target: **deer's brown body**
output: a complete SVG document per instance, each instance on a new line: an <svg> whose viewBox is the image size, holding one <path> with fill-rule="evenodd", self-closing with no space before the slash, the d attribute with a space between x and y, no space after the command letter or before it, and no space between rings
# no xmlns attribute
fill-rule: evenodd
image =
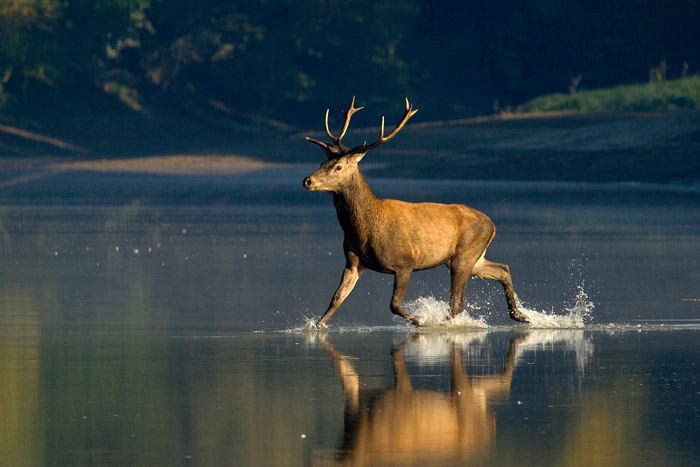
<svg viewBox="0 0 700 467"><path fill-rule="evenodd" d="M417 325L421 324L419 318L402 310L402 302L413 271L434 268L444 264L451 270L451 285L450 308L453 317L463 310L464 290L469 276L476 276L499 281L504 286L510 317L518 321L527 321L517 306L508 266L487 261L483 256L495 233L495 227L488 216L472 208L460 204L412 203L390 199L379 199L375 197L359 169L358 164L367 151L392 138L415 112L406 99L406 111L403 119L391 133L385 137L383 120L379 139L371 145L364 144L354 148L347 148L341 142L353 113L363 108L354 108L354 97L340 134L337 138L328 130L328 112L326 116L326 131L333 145L307 138L323 148L328 157L318 170L304 179L303 184L309 190L332 193L339 221L345 235L344 248L346 263L340 284L328 308L316 325L323 326L348 295L363 272L368 269L395 276L394 292L391 304L392 311Z"/></svg>

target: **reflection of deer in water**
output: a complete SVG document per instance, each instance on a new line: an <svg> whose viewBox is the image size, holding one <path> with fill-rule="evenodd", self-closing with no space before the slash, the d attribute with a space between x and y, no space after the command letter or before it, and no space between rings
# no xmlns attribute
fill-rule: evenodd
<svg viewBox="0 0 700 467"><path fill-rule="evenodd" d="M340 353L324 339L324 345L331 355L342 380L346 401L344 446L336 462L341 465L413 465L465 461L486 453L495 436L495 416L488 406L495 401L508 396L516 360L516 350L523 335L511 339L503 370L500 374L469 378L466 372L463 352L456 344L452 344L451 357L452 386L450 392L414 389L404 361L404 343L392 351L396 387L384 391L376 398L367 401L360 393L360 380L350 358Z"/></svg>

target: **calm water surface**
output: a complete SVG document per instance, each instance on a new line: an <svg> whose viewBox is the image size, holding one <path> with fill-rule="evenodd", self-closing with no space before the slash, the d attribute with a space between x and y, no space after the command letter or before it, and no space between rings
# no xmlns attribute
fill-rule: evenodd
<svg viewBox="0 0 700 467"><path fill-rule="evenodd" d="M66 173L7 186L0 199L0 464L9 466L172 465L517 465L700 465L700 196L697 191L655 186L422 182L367 177L379 196L467 203L490 214L499 230L487 256L511 266L516 290L524 304L540 316L563 317L545 330L510 323L500 288L486 281L471 281L466 292L474 325L416 330L394 320L388 308L392 278L368 272L336 315L327 334L303 332L307 319L320 316L339 280L343 264L340 232L329 196L302 191L299 181L312 167L294 168L229 177L169 177ZM414 274L407 299L420 312L434 312L448 297L447 269Z"/></svg>

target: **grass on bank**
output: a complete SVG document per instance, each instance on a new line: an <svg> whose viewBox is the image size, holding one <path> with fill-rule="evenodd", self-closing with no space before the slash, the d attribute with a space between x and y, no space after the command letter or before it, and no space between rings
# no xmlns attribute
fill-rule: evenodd
<svg viewBox="0 0 700 467"><path fill-rule="evenodd" d="M583 90L573 93L560 93L542 96L533 99L520 106L518 110L524 112L575 111L590 112L643 112L678 109L700 109L700 76L696 75L674 80L651 82L640 84L621 85L609 88L594 90Z"/></svg>

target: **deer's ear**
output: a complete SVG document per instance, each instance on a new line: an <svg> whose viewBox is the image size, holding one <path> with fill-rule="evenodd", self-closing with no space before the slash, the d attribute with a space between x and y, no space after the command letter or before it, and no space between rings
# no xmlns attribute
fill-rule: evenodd
<svg viewBox="0 0 700 467"><path fill-rule="evenodd" d="M365 155L367 151L363 152L362 152L350 155L348 157L349 162L356 164L360 162Z"/></svg>

